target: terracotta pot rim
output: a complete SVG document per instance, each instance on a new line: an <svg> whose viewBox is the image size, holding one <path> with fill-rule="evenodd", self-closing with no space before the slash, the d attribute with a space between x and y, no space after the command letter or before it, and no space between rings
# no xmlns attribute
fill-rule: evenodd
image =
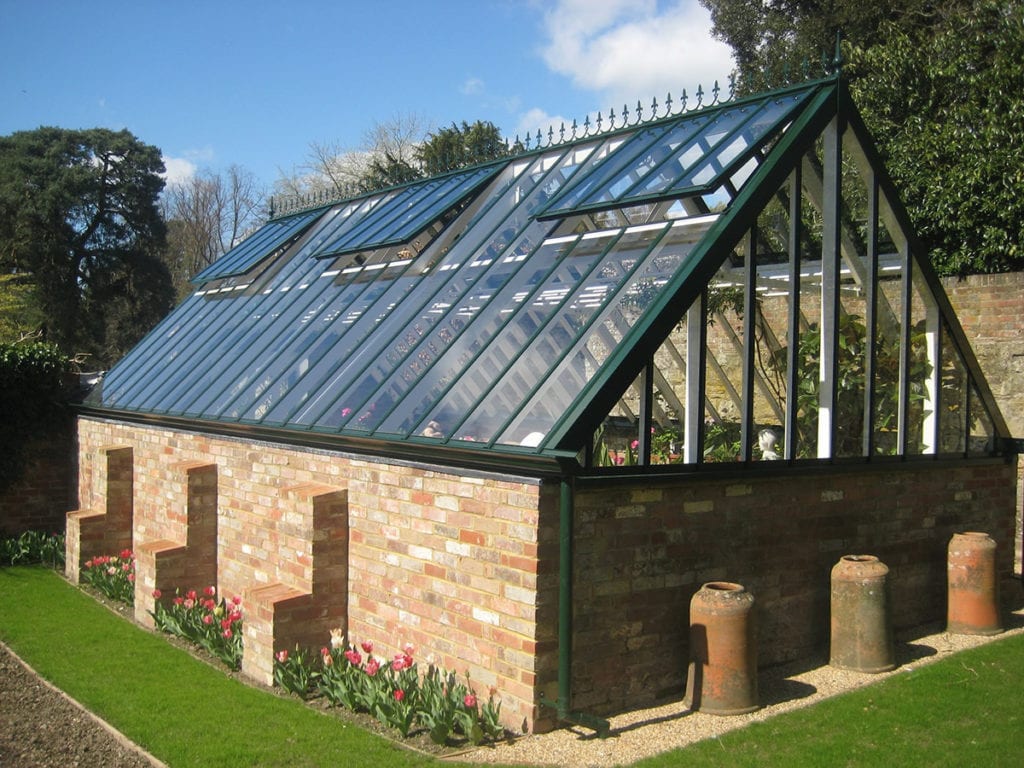
<svg viewBox="0 0 1024 768"><path fill-rule="evenodd" d="M712 581L704 584L702 588L709 590L723 592L738 592L745 591L745 587L742 585L734 582L720 581Z"/></svg>
<svg viewBox="0 0 1024 768"><path fill-rule="evenodd" d="M872 563L880 561L877 556L860 554L859 555L851 554L849 555L842 555L841 560L849 562L860 563Z"/></svg>

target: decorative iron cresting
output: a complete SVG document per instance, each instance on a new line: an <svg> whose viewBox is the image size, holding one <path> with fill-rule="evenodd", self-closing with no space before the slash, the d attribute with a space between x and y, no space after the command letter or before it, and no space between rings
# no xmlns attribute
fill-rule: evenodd
<svg viewBox="0 0 1024 768"><path fill-rule="evenodd" d="M692 97L683 89L676 99L670 91L661 103L655 96L648 107L639 99L634 108L625 103L617 113L614 106L605 112L598 111L592 120L589 114L581 122L575 118L568 126L562 121L557 130L551 124L546 133L540 129L505 141L490 157L480 159L470 158L468 163L442 161L439 168L421 167L424 178L502 158L509 158L652 123L728 103L739 97L778 89L838 74L841 66L838 43L835 55L821 54L820 71L806 58L796 67L786 61L778 70L761 72L754 77L740 79L735 71L729 75L725 89L717 79L709 91L699 84ZM303 195L270 197L268 220L331 205L347 200L378 193L388 188L368 190L352 184L337 184L332 188L326 188Z"/></svg>

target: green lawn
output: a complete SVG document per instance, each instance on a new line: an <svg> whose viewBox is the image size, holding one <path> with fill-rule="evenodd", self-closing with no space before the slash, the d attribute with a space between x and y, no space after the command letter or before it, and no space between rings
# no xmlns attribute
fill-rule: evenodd
<svg viewBox="0 0 1024 768"><path fill-rule="evenodd" d="M172 767L224 765L255 766L414 766L440 763L320 713L295 700L282 698L243 684L114 614L51 571L40 568L0 568L0 637L44 676ZM1024 635L1015 635L887 679L877 684L636 765L647 767L689 764L704 766L1018 766L1024 762Z"/></svg>

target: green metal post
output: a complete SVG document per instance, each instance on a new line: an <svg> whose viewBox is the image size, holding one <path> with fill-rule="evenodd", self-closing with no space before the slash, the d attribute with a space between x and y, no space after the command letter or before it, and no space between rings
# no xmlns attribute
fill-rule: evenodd
<svg viewBox="0 0 1024 768"><path fill-rule="evenodd" d="M605 719L585 713L571 711L573 587L573 536L574 510L573 487L571 478L563 476L560 481L559 539L558 670L558 701L552 704L541 699L541 705L555 708L560 721L573 723L594 729L600 738L606 738L610 732L610 723Z"/></svg>
<svg viewBox="0 0 1024 768"><path fill-rule="evenodd" d="M571 687L573 590L573 511L573 491L571 481L563 476L561 480L560 492L559 590L558 665L558 714L560 719L565 719L570 709Z"/></svg>

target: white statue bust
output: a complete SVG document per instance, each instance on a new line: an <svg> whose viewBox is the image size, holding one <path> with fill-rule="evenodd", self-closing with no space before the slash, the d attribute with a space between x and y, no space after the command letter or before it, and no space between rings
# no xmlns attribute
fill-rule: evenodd
<svg viewBox="0 0 1024 768"><path fill-rule="evenodd" d="M758 435L758 442L762 455L762 460L777 460L779 457L775 450L775 446L778 440L776 433L770 429L766 428L761 430Z"/></svg>

